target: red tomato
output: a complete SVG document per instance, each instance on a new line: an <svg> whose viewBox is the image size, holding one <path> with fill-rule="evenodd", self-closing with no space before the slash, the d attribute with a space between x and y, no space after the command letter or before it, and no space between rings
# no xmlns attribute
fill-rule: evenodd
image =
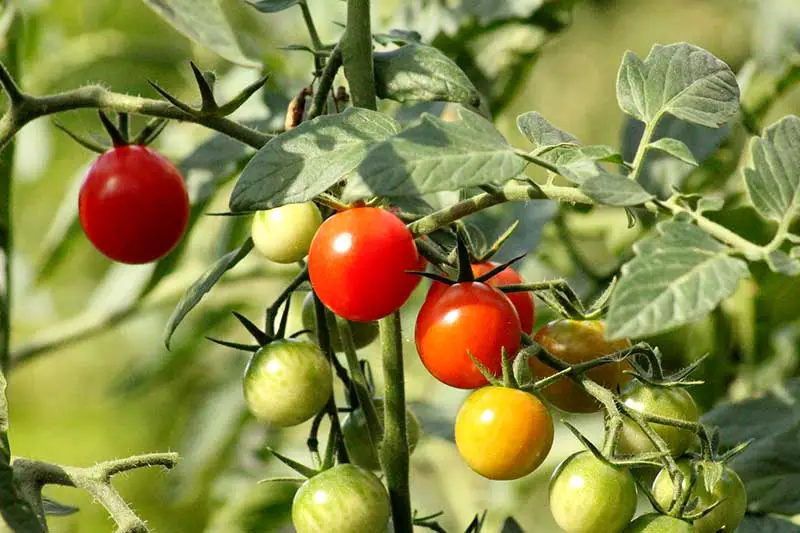
<svg viewBox="0 0 800 533"><path fill-rule="evenodd" d="M532 333L535 318L534 301L532 295L528 292L516 292L514 293L506 293L506 295L514 306L518 314L520 321L522 330L526 333ZM487 281L490 286L500 287L506 285L513 285L525 283L523 278L514 270L509 266ZM485 262L472 265L473 274L478 277L488 272L502 263L495 262Z"/></svg>
<svg viewBox="0 0 800 533"><path fill-rule="evenodd" d="M311 244L308 256L308 265L311 284L322 302L337 315L352 321L365 322L380 319L396 311L403 305L419 282L421 278L405 271L424 269L424 259L419 254L412 235L403 222L391 213L378 208L363 207L340 212L327 219L318 230Z"/></svg>
<svg viewBox="0 0 800 533"><path fill-rule="evenodd" d="M417 317L415 335L417 350L424 365L436 378L448 385L459 388L470 389L484 385L488 382L468 356L468 352L494 374L500 376L502 369L501 349L505 348L509 357L515 356L520 344L521 327L519 318L510 300L498 290L486 284L477 282L465 282L448 286L444 290L432 289Z"/></svg>
<svg viewBox="0 0 800 533"><path fill-rule="evenodd" d="M79 217L85 233L94 246L103 254L116 261L133 264L148 263L167 255L180 241L187 227L190 207L187 191L181 174L166 158L145 146L131 145L112 148L100 156L91 167L80 191L79 202Z"/></svg>

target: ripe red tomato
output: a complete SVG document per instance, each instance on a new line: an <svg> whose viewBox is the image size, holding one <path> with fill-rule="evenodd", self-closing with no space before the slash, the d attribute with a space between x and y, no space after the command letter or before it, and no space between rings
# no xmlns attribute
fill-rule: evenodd
<svg viewBox="0 0 800 533"><path fill-rule="evenodd" d="M432 288L433 297L427 298L417 317L415 333L416 347L423 363L432 375L444 383L456 388L471 389L485 385L487 381L469 357L468 351L490 371L499 377L502 370L502 347L506 350L507 355L513 358L519 348L521 331L520 320L510 300L496 288L480 282L465 282L449 286L442 291Z"/></svg>
<svg viewBox="0 0 800 533"><path fill-rule="evenodd" d="M112 148L100 156L91 167L80 191L79 200L79 218L85 233L94 246L103 254L116 261L133 264L147 263L159 259L169 253L180 241L187 227L190 207L187 191L181 174L166 158L146 146L130 145Z"/></svg>
<svg viewBox="0 0 800 533"><path fill-rule="evenodd" d="M502 387L491 386L479 389L469 396L457 414L455 425L455 441L461 456L474 471L490 479L501 480L517 479L534 471L546 458L552 446L554 433L553 420L547 408L535 396L520 390Z"/></svg>
<svg viewBox="0 0 800 533"><path fill-rule="evenodd" d="M518 313L522 330L526 333L532 333L535 317L534 301L532 295L528 292L517 292L506 294ZM499 287L506 285L524 284L523 278L514 270L509 266L491 278L487 283L492 286ZM483 262L472 265L473 274L477 277L486 273L501 264L494 262Z"/></svg>
<svg viewBox="0 0 800 533"><path fill-rule="evenodd" d="M311 244L308 257L308 265L311 284L322 302L337 315L352 321L365 322L380 319L396 311L403 305L419 282L421 278L405 271L424 269L424 259L419 254L412 235L403 222L394 215L381 209L362 207L340 212L327 219L318 230Z"/></svg>
<svg viewBox="0 0 800 533"><path fill-rule="evenodd" d="M604 338L605 324L601 321L556 320L541 328L536 334L535 341L551 354L571 365L583 363L631 347L629 339L609 341ZM588 413L600 410L601 406L595 399L582 390L569 377L563 377L541 391L542 395L556 407L564 411L576 413ZM631 378L622 372L631 368L627 361L612 363L589 370L586 374L597 383L613 391L629 382ZM557 372L533 356L529 361L529 366L533 375L539 379L553 375Z"/></svg>

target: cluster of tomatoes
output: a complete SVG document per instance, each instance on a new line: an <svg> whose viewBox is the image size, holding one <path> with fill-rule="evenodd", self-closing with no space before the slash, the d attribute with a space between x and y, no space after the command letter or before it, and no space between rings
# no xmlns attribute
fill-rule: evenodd
<svg viewBox="0 0 800 533"><path fill-rule="evenodd" d="M554 430L550 407L575 414L599 411L602 406L569 378L560 378L534 394L488 381L502 372L504 353L512 360L519 351L521 339L534 330L534 301L528 292L503 293L498 287L523 283L512 268L485 261L471 265L472 273L455 280L434 280L416 319L415 341L422 363L440 382L460 389L474 389L462 406L455 420L455 439L460 454L471 468L489 479L508 480L528 475L542 463L552 447ZM351 322L354 347L367 346L378 334L376 321L398 311L418 285L426 265L407 226L388 210L358 206L335 214L324 221L314 202L292 204L255 214L251 230L254 246L268 259L285 265L307 259L312 289L303 305L303 322L313 338L317 330L314 293L331 312ZM645 515L632 522L638 497L632 471L614 464L595 451L583 451L567 459L556 470L550 484L550 508L557 523L565 532L710 532L735 530L745 511L746 498L740 478L725 465L717 483L705 484L702 469L692 477L690 461L681 458L677 463L684 476L683 490L675 491L668 470L658 473L651 491L662 512L676 508L675 495L690 492L682 501L696 501L696 509L712 508L689 524L676 512ZM164 157L143 146L116 146L96 159L79 194L80 221L91 242L108 257L124 263L146 263L163 257L180 242L189 221L189 199L182 176ZM388 493L372 471L381 468L362 410L356 409L342 421L342 430L351 464L340 464L311 476L296 494L292 519L298 532L382 531L390 516ZM303 423L322 411L333 395L331 363L315 342L290 338L275 338L255 352L246 369L243 394L252 413L263 422L284 427ZM586 373L594 382L613 391L627 387L621 399L627 407L647 415L695 424L699 419L698 408L685 388L630 383L625 361L597 366ZM556 320L540 329L533 338L538 345L568 365L578 364L631 347L627 340L606 341L602 321ZM615 454L634 456L655 451L650 437L636 424L626 419L615 443ZM692 429L652 422L649 427L664 440L673 456L680 459L697 438ZM407 410L408 443L412 451L421 434L416 416ZM542 379L557 371L533 357L527 361L531 375ZM328 313L331 349L343 350L334 318ZM375 406L382 418L384 404L378 399Z"/></svg>

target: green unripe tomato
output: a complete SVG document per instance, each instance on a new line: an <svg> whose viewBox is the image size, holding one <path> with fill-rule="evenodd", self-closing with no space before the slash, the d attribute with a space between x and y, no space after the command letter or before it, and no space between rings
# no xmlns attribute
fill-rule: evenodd
<svg viewBox="0 0 800 533"><path fill-rule="evenodd" d="M651 513L639 517L627 526L623 533L693 533L692 525L685 521L672 517L655 513Z"/></svg>
<svg viewBox="0 0 800 533"><path fill-rule="evenodd" d="M745 488L739 476L729 466L724 466L721 478L710 492L706 489L704 476L702 470L698 474L689 499L698 498L697 511L701 511L720 501L722 502L707 514L693 522L693 532L698 533L715 533L724 527L724 531L735 531L745 515L747 503ZM652 488L653 493L657 501L663 508L668 509L672 500L674 484L666 469L662 469L657 476ZM684 489L688 487L691 470L689 461L681 461L677 464L684 476L682 483Z"/></svg>
<svg viewBox="0 0 800 533"><path fill-rule="evenodd" d="M620 533L632 519L637 505L636 485L633 477L628 469L610 465L602 461L586 450L571 456L559 465L550 481L549 496L549 507L556 522L566 533Z"/></svg>
<svg viewBox="0 0 800 533"><path fill-rule="evenodd" d="M640 412L695 423L699 422L700 415L699 410L690 393L682 388L667 388L642 385L638 384L624 394L621 398L626 406ZM653 444L637 425L632 421L626 418L623 423L617 446L617 452L625 454L635 454L655 451ZM691 430L651 422L652 429L664 440L673 456L677 457L683 454L689 448L696 436Z"/></svg>
<svg viewBox="0 0 800 533"><path fill-rule="evenodd" d="M308 253L311 242L322 222L322 217L318 208L313 202L306 202L286 205L265 211L259 211L254 215L251 227L251 235L256 249L268 259L276 263L289 264L302 260Z"/></svg>
<svg viewBox="0 0 800 533"><path fill-rule="evenodd" d="M360 349L366 347L374 341L378 335L379 331L377 322L349 322L351 332L356 349ZM302 314L302 320L303 328L311 331L311 337L318 342L316 320L313 294L309 292L303 301ZM330 312L326 311L327 322L330 335L330 339L333 350L339 352L343 351L341 340L339 336L335 318Z"/></svg>
<svg viewBox="0 0 800 533"><path fill-rule="evenodd" d="M311 342L291 339L280 339L263 347L251 357L246 369L243 381L243 389L246 402L253 415L260 421L282 427L297 425L311 418L323 408L332 394L332 370L329 362L319 348Z"/></svg>
<svg viewBox="0 0 800 533"><path fill-rule="evenodd" d="M340 464L313 477L304 483L295 495L292 507L292 521L297 533L361 533L386 531L390 515L390 503L388 493L379 479L371 472L351 464Z"/></svg>
<svg viewBox="0 0 800 533"><path fill-rule="evenodd" d="M359 408L347 415L342 424L342 431L349 457L352 463L371 470L377 470L381 468L379 460L371 444L368 432L366 417L363 410ZM413 452L420 438L420 428L418 420L411 410L406 408L406 424L409 452ZM379 398L374 401L379 419L383 420L385 410L384 401Z"/></svg>

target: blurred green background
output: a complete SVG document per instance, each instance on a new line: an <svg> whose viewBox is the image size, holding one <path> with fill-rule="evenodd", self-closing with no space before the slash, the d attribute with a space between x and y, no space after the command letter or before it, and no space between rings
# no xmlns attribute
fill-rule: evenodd
<svg viewBox="0 0 800 533"><path fill-rule="evenodd" d="M279 531L285 526L291 489L254 484L270 474L287 475L286 469L258 456L266 441L290 456L306 460L306 426L282 434L254 424L244 415L238 380L246 361L242 354L210 345L204 335L244 340L229 312L235 308L255 320L297 270L270 265L253 254L195 310L177 332L171 353L163 347L162 331L171 310L186 285L241 236L245 224L221 217L204 217L192 233L187 252L173 274L131 314L127 308L149 267L113 267L73 228L68 246L55 247L76 204L76 187L93 156L56 130L47 118L26 126L18 138L14 194L15 234L13 344L18 347L97 322L89 339L39 354L17 368L10 378L11 438L14 454L68 465L89 465L96 461L152 451L179 450L186 458L177 472L137 471L116 481L122 493L157 532L212 532ZM754 2L739 0L608 0L577 2L571 26L547 44L515 94L495 118L499 128L517 145L524 145L513 124L518 113L536 110L586 143L618 146L623 117L615 101L615 71L626 49L644 57L652 44L687 41L708 49L738 71L750 56L774 53L775 22L770 10L785 9L793 0ZM18 2L26 17L21 86L36 95L98 82L114 90L154 97L148 79L191 101L195 96L188 59L218 74L219 93L229 96L259 73L229 64L181 36L142 2L105 0L30 0ZM512 513L529 532L555 532L547 507L546 488L551 470L579 444L561 425L553 452L540 470L518 482L489 482L468 470L449 441L435 436L450 429L434 419L412 460L413 503L424 514L443 510L442 525L461 532L478 510L490 509L487 531L494 532L504 517ZM294 9L272 16L259 15L239 1L222 2L243 48L263 60L272 75L265 98L255 98L237 116L244 119L267 119L270 128L281 127L285 99L309 81L312 67L309 55L277 48L281 45L308 42L300 13ZM419 292L406 307L404 318L409 398L451 420L466 393L447 388L430 378L419 363L413 348L413 316L421 302ZM588 220L573 213L571 222L576 232L587 231L586 260L600 267L630 242L622 211L600 212ZM104 510L81 491L48 487L46 495L81 509L76 515L49 520L53 532L107 532L114 528ZM532 280L575 270L557 243L553 224L546 225L537 258L526 261L521 270ZM668 356L678 363L707 351L718 317L663 338ZM195 125L171 124L156 144L173 161L180 161L209 134ZM343 17L342 2L308 0L324 41L334 41ZM95 114L88 111L64 114L58 119L75 131L100 133ZM402 1L380 2L375 26L389 28L403 17ZM603 422L597 416L571 417L571 421L593 438L600 437ZM800 109L800 90L794 89L769 114L775 117ZM501 39L534 39L510 34L491 37L482 52L490 62ZM231 182L227 183L206 211L225 211ZM707 404L724 393L731 377L725 374L706 399ZM622 229L595 240L591 229L607 226ZM189 173L190 188L202 185L203 171ZM116 324L102 322L116 308L123 315ZM435 29L420 28L425 38L435 35ZM380 361L366 351L378 372Z"/></svg>

